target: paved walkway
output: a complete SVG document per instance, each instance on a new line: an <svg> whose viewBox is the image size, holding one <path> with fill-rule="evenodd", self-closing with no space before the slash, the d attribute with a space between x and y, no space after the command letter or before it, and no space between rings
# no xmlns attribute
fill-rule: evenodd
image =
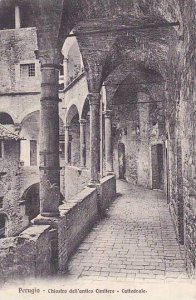
<svg viewBox="0 0 196 300"><path fill-rule="evenodd" d="M174 281L187 279L182 250L177 242L175 232L166 202L162 193L158 191L153 191L128 184L122 181L118 181L117 186L117 190L120 194L110 207L106 218L99 222L90 233L80 246L75 254L69 262L69 273L70 277L94 280L110 280L127 281L131 280L142 281Z"/></svg>

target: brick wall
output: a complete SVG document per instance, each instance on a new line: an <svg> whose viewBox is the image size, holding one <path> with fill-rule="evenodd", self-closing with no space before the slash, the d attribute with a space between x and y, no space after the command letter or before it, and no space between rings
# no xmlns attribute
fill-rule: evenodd
<svg viewBox="0 0 196 300"><path fill-rule="evenodd" d="M85 188L85 189L72 198L71 202L66 203L60 207L61 213L64 209L64 213L66 217L66 226L67 248L67 256L69 257L73 252L87 233L91 228L94 223L96 222L98 214L97 205L97 192L95 188Z"/></svg>

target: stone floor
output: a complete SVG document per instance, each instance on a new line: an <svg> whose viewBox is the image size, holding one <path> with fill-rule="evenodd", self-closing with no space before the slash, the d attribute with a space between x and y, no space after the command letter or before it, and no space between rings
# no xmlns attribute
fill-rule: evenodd
<svg viewBox="0 0 196 300"><path fill-rule="evenodd" d="M165 198L162 192L149 190L136 186L131 185L124 181L117 181L117 188L118 196L107 212L107 216L96 225L80 246L75 254L69 262L69 273L68 278L75 278L95 280L142 281L159 281L164 282L183 281L187 279L183 256L183 252L177 241L174 229Z"/></svg>

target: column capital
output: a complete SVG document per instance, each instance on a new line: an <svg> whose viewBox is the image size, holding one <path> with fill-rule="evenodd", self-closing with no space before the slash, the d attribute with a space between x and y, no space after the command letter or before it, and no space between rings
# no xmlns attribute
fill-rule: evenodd
<svg viewBox="0 0 196 300"><path fill-rule="evenodd" d="M80 119L79 122L81 125L85 125L87 121L85 120L87 119Z"/></svg>
<svg viewBox="0 0 196 300"><path fill-rule="evenodd" d="M99 92L95 92L93 93L89 93L87 96L88 101L89 99L89 105L100 105L100 102L101 96Z"/></svg>
<svg viewBox="0 0 196 300"><path fill-rule="evenodd" d="M112 110L105 110L103 113L106 119L107 118L111 118L112 114Z"/></svg>
<svg viewBox="0 0 196 300"><path fill-rule="evenodd" d="M61 52L58 48L50 48L52 49L48 49L36 50L35 52L36 58L39 59L39 60L41 64L41 69L46 68L54 68L59 69L60 67L60 65L63 61L63 56Z"/></svg>

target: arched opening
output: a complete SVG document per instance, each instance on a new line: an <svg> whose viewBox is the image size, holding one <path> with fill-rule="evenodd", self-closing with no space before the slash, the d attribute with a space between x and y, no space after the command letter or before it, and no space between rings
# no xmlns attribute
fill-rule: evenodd
<svg viewBox="0 0 196 300"><path fill-rule="evenodd" d="M0 238L3 238L7 236L7 229L8 223L8 219L6 215L7 214L1 213L0 214Z"/></svg>
<svg viewBox="0 0 196 300"><path fill-rule="evenodd" d="M71 147L70 151L71 165L76 166L80 166L80 131L79 118L79 114L75 115L71 121L70 126L70 132L69 130L70 137Z"/></svg>
<svg viewBox="0 0 196 300"><path fill-rule="evenodd" d="M86 165L87 169L90 169L90 108L88 99L86 99L84 104L81 116L82 119L86 120L85 130L85 134L86 148Z"/></svg>
<svg viewBox="0 0 196 300"><path fill-rule="evenodd" d="M0 123L3 125L14 125L14 122L12 118L9 114L4 112L0 112Z"/></svg>
<svg viewBox="0 0 196 300"><path fill-rule="evenodd" d="M68 84L72 82L81 72L82 68L81 60L81 56L79 47L77 41L75 41L73 45L71 47L68 53Z"/></svg>
<svg viewBox="0 0 196 300"><path fill-rule="evenodd" d="M40 206L39 189L39 183L38 183L31 185L24 193L22 197L22 201L26 202L25 203L25 214L29 217L29 221L30 221L38 215L40 211Z"/></svg>
<svg viewBox="0 0 196 300"><path fill-rule="evenodd" d="M124 179L125 181L126 177L126 160L125 145L123 143L119 143L118 146L118 157L119 173L119 179Z"/></svg>
<svg viewBox="0 0 196 300"><path fill-rule="evenodd" d="M39 153L38 154L39 146L39 131L40 123L39 125L40 119L40 115L39 111L36 111L31 113L24 118L22 122L21 131L20 136L25 140L21 140L20 159L20 160L24 166L36 166L38 165L38 161Z"/></svg>
<svg viewBox="0 0 196 300"><path fill-rule="evenodd" d="M26 116L23 120L21 124L21 128L20 137L22 138L21 142L20 153L20 160L22 165L27 166L38 166L39 164L39 141L40 119L40 113L39 111L35 111ZM64 124L61 118L59 116L59 149L60 161L64 160Z"/></svg>
<svg viewBox="0 0 196 300"><path fill-rule="evenodd" d="M65 58L64 60L62 73L64 76L65 85L67 86L68 85L76 78L82 73L83 69L83 63L81 54L77 40L75 37L71 37L68 39L66 39L62 49L62 52Z"/></svg>
<svg viewBox="0 0 196 300"><path fill-rule="evenodd" d="M68 144L68 154L67 152L68 157L68 161L70 165L76 166L80 166L80 130L79 117L79 113L77 108L74 104L68 109L66 117L66 123L69 128L68 137L67 136L68 140L67 142Z"/></svg>

